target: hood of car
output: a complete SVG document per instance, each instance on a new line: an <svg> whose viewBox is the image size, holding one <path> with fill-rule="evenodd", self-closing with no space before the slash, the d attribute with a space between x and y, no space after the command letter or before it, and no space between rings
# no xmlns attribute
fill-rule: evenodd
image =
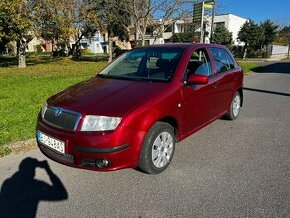
<svg viewBox="0 0 290 218"><path fill-rule="evenodd" d="M127 113L143 103L148 101L151 98L159 94L164 90L168 83L153 82L147 81L135 81L95 77L88 80L72 86L48 99L48 105L64 108L85 114L122 117Z"/></svg>

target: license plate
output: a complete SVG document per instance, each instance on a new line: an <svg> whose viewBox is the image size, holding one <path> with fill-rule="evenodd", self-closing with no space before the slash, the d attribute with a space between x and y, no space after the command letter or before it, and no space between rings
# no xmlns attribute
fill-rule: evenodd
<svg viewBox="0 0 290 218"><path fill-rule="evenodd" d="M51 148L52 148L52 149L64 154L65 152L65 143L62 141L51 137L39 131L38 130L37 137L38 141L43 144Z"/></svg>

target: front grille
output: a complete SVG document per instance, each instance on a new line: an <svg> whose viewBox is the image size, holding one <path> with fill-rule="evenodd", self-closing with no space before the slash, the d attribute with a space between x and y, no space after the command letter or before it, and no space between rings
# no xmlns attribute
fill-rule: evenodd
<svg viewBox="0 0 290 218"><path fill-rule="evenodd" d="M54 160L69 164L74 164L74 157L72 155L68 154L61 154L57 153L49 148L47 148L47 147L40 144L39 146L40 146L42 152L53 159L56 159Z"/></svg>
<svg viewBox="0 0 290 218"><path fill-rule="evenodd" d="M44 121L53 126L66 130L73 131L76 129L81 116L80 114L72 111L67 110L62 108L56 107L47 107L43 115L43 117Z"/></svg>

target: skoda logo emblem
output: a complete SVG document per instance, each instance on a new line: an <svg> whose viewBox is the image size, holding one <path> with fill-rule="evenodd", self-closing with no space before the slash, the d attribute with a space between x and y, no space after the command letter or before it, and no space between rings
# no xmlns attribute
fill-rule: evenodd
<svg viewBox="0 0 290 218"><path fill-rule="evenodd" d="M62 112L62 110L58 108L55 108L54 112L55 116L59 116Z"/></svg>

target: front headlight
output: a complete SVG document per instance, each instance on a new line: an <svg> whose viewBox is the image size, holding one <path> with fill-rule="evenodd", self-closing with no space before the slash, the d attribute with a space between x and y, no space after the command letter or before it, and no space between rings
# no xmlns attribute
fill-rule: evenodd
<svg viewBox="0 0 290 218"><path fill-rule="evenodd" d="M102 131L115 130L121 121L121 118L117 117L98 116L90 115L86 115L88 116L85 116L81 129L81 131Z"/></svg>
<svg viewBox="0 0 290 218"><path fill-rule="evenodd" d="M41 110L41 117L44 118L45 113L47 109L47 104L46 101Z"/></svg>

